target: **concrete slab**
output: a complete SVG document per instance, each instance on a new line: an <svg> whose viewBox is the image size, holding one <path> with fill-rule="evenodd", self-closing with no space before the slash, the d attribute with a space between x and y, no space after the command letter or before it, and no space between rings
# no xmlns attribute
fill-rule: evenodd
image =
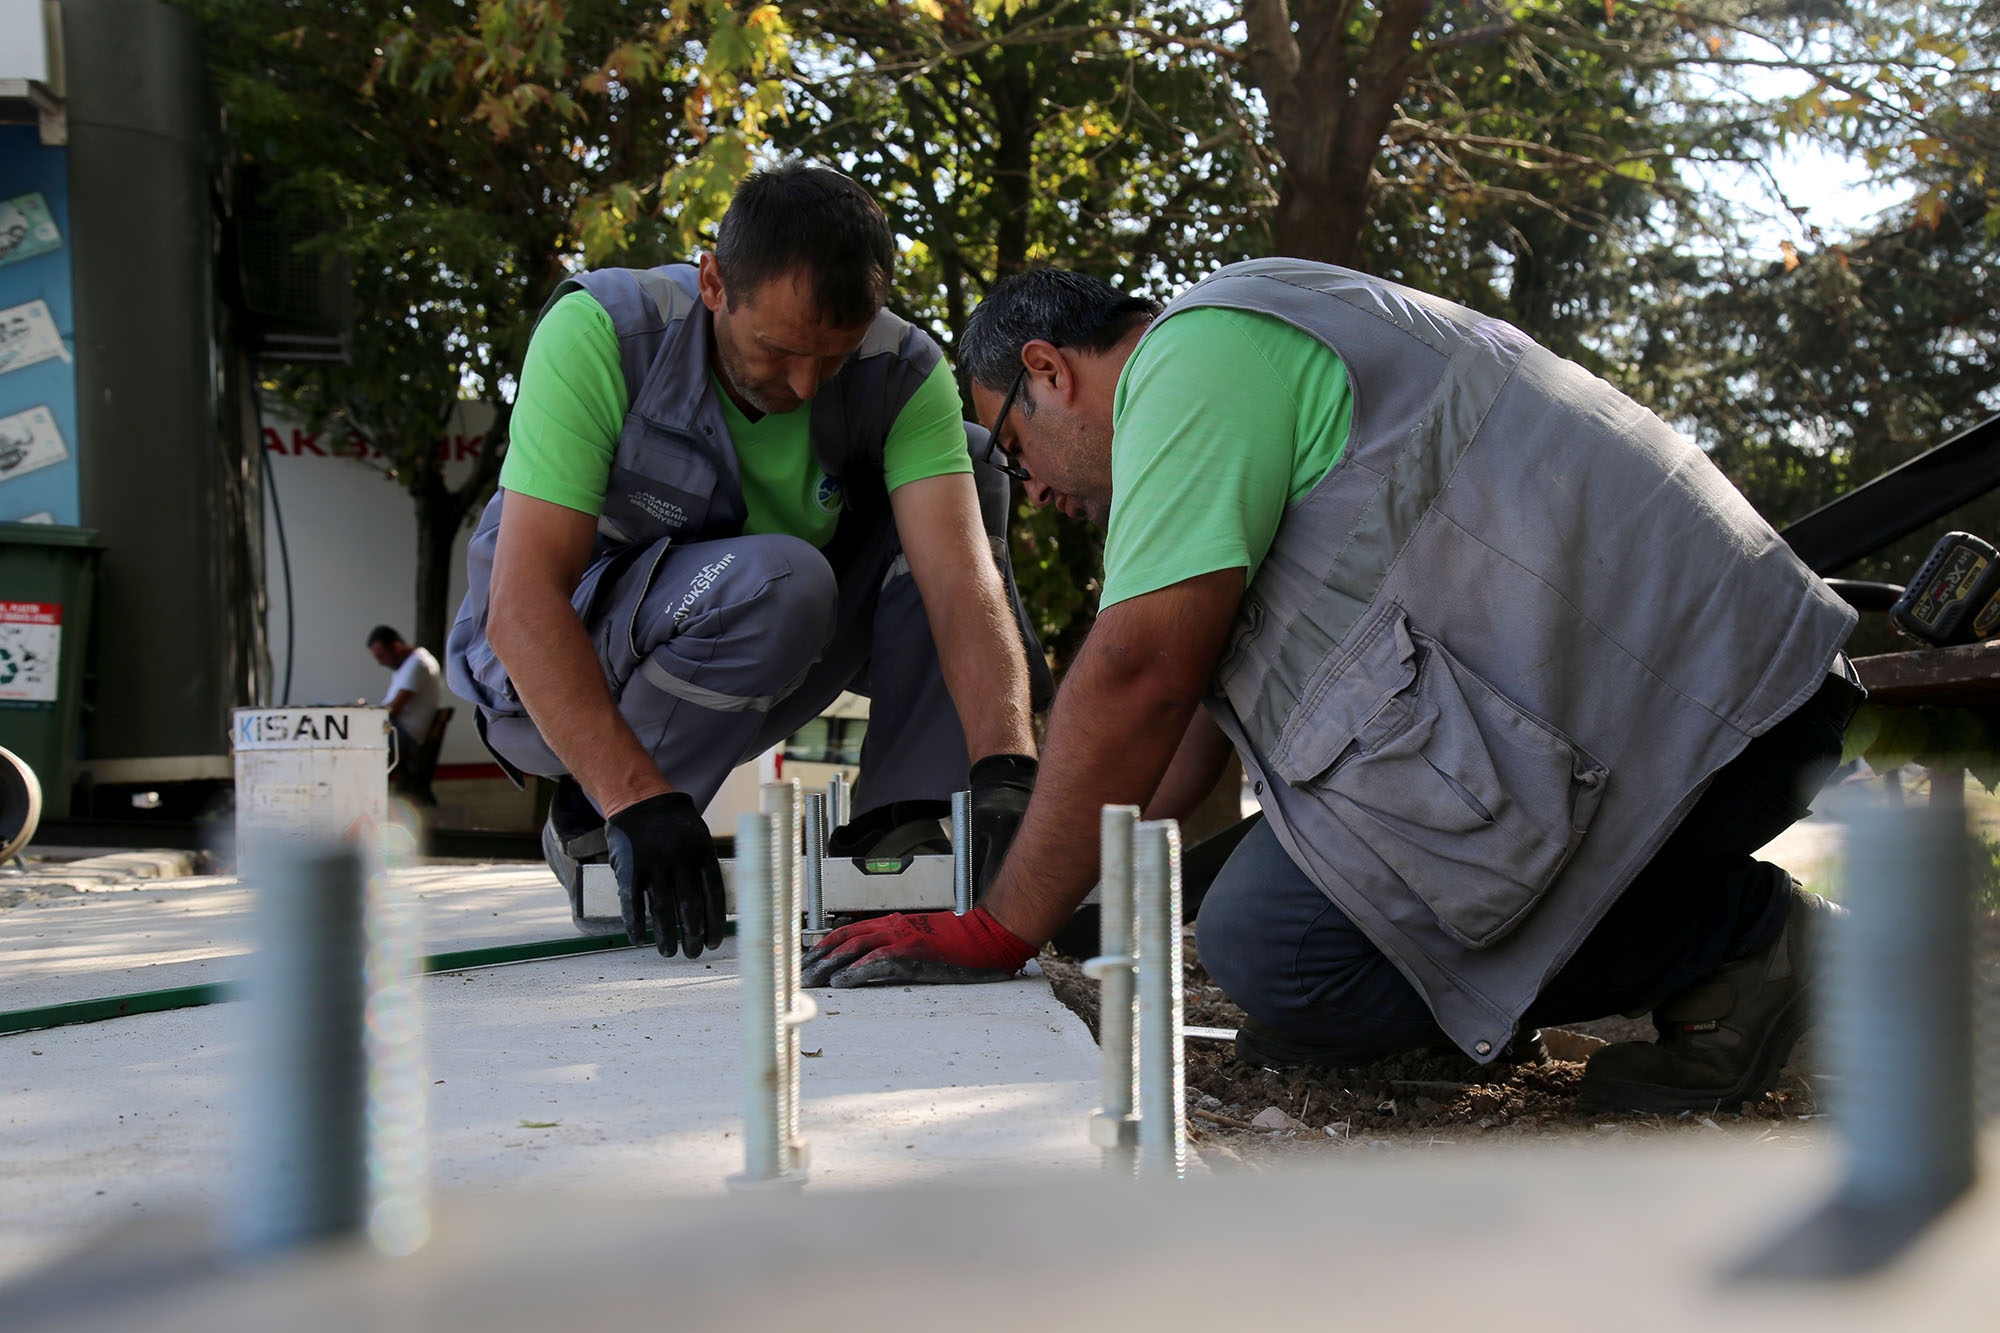
<svg viewBox="0 0 2000 1333"><path fill-rule="evenodd" d="M663 1195L715 1193L741 1165L738 989L733 942L693 963L633 949L431 977L424 981L434 1173L440 1188L475 1193L530 1184L548 1190L627 1188ZM816 1188L937 1180L1013 1181L1098 1169L1086 1122L1097 1100L1098 1053L1087 1032L1035 975L1002 985L819 993L823 1015L804 1028L803 1115ZM233 1103L239 1006L227 1004L0 1037L0 1280L18 1274L124 1217L222 1203L238 1124ZM231 881L214 879L66 896L0 913L0 1006L14 1008L237 975L249 895ZM569 935L567 908L542 868L456 866L397 872L425 902L427 952Z"/></svg>
<svg viewBox="0 0 2000 1333"><path fill-rule="evenodd" d="M1722 1331L1769 1333L1992 1327L1991 1255L2000 1227L2000 1191L1976 1190L1895 1266L1863 1280L1731 1283L1724 1275L1823 1195L1829 1155L1683 1143L1636 1150L1545 1148L1436 1157L1358 1157L1263 1177L1238 1175L1154 1186L1097 1177L1016 1189L930 1188L726 1197L678 1207L634 1194L554 1196L529 1189L454 1199L440 1211L432 1244L409 1260L383 1260L350 1245L222 1272L187 1262L192 1247L170 1235L116 1237L16 1307L21 1332L119 1330L171 1333L280 1328L292 1333L381 1328L499 1333L557 1328L791 1329L995 1333L1032 1326L1161 1332L1342 1327L1400 1329ZM158 1277L120 1283L150 1259Z"/></svg>
<svg viewBox="0 0 2000 1333"><path fill-rule="evenodd" d="M230 960L248 950L249 893L231 876L76 885L27 895L0 915L0 1011L139 991L232 980L241 972ZM422 904L424 951L433 953L574 936L565 898L542 866L455 864L398 869L392 877Z"/></svg>
<svg viewBox="0 0 2000 1333"><path fill-rule="evenodd" d="M53 866L31 880L1 883L0 909L0 1011L139 991L231 980L238 972L225 960L246 950L247 895L230 877L151 878L177 854L142 853L93 858L91 875L63 881ZM451 863L403 869L393 873L424 905L424 951L433 953L572 936L565 900L540 865ZM1823 885L1825 868L1839 853L1841 830L1837 824L1812 819L1795 826L1760 853L1810 882Z"/></svg>
<svg viewBox="0 0 2000 1333"><path fill-rule="evenodd" d="M61 880L67 879L106 883L135 879L173 879L190 877L200 873L205 856L200 852L182 849L141 849L107 853L95 848L67 848L34 844L28 850L29 859L24 867L8 867L3 873L8 878Z"/></svg>
<svg viewBox="0 0 2000 1333"><path fill-rule="evenodd" d="M736 972L730 949L692 963L626 950L426 980L435 1179L466 1213L531 1186L554 1209L578 1194L708 1195L739 1167ZM915 1182L993 1184L1096 1172L1099 1160L1084 1131L1096 1099L1097 1051L1081 1025L1033 978L1002 986L821 993L824 1015L804 1030L804 1126L814 1148L814 1191ZM131 1217L219 1206L227 1187L230 1147L239 1133L230 1093L237 1007L225 1005L0 1038L0 1283ZM245 946L249 895L230 878L104 883L18 902L0 913L0 1009L235 978ZM567 908L542 867L449 865L397 872L424 904L426 953L569 936ZM1825 833L1808 826L1770 854L1784 865L1825 856Z"/></svg>
<svg viewBox="0 0 2000 1333"><path fill-rule="evenodd" d="M227 979L235 970L217 963L247 950L248 893L227 877L101 885L55 883L9 891L11 901L0 915L0 1009L10 1010Z"/></svg>

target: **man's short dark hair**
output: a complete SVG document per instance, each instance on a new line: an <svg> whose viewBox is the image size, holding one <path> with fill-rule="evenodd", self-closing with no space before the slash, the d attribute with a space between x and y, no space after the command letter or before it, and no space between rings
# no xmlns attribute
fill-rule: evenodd
<svg viewBox="0 0 2000 1333"><path fill-rule="evenodd" d="M379 625L370 631L367 637L365 646L372 647L378 644L394 644L404 642L401 634L395 629L387 625Z"/></svg>
<svg viewBox="0 0 2000 1333"><path fill-rule="evenodd" d="M715 255L731 308L768 282L802 269L810 274L811 292L821 317L842 328L854 327L871 321L886 301L893 271L894 243L885 216L876 201L854 180L830 168L796 162L753 173L740 182L719 228Z"/></svg>
<svg viewBox="0 0 2000 1333"><path fill-rule="evenodd" d="M955 347L956 358L973 381L995 391L1005 390L1021 367L1021 350L1027 342L1040 340L1094 354L1106 353L1137 326L1152 318L1162 307L1151 298L1124 294L1099 279L1067 269L1039 268L1001 278L971 315Z"/></svg>

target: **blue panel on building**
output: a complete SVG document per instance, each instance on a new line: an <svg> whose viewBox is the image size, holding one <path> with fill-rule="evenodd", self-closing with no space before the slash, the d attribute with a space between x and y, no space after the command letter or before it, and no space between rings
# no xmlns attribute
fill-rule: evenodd
<svg viewBox="0 0 2000 1333"><path fill-rule="evenodd" d="M34 126L0 126L0 522L40 521L73 526L79 519L78 447L66 157L64 148L42 146Z"/></svg>

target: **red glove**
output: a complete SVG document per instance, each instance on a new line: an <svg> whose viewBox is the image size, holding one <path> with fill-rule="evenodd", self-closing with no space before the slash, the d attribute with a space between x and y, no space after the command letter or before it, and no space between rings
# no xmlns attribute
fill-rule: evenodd
<svg viewBox="0 0 2000 1333"><path fill-rule="evenodd" d="M892 915L851 924L833 932L804 957L800 982L807 987L831 986L841 988L886 984L929 984L1003 981L1013 976L1036 951L997 922L983 907L976 907L963 918L948 912Z"/></svg>

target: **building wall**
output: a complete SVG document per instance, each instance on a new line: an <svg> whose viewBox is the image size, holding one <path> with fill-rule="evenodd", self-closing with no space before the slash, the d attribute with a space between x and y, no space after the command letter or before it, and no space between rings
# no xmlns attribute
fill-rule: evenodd
<svg viewBox="0 0 2000 1333"><path fill-rule="evenodd" d="M379 702L386 692L389 674L372 660L365 647L366 634L377 624L392 625L414 643L416 532L414 502L363 440L342 428L313 433L284 413L265 410L262 438L270 473L265 512L267 628L274 682L272 702L296 704ZM463 404L438 443L447 454L446 478L454 485L462 481L491 415L483 405ZM471 704L448 694L443 703L457 710L440 755L441 766L489 762L471 723ZM453 548L450 601L454 609L465 593L464 555L467 530ZM279 540L280 516L290 568L288 579ZM443 643L424 646L443 662Z"/></svg>
<svg viewBox="0 0 2000 1333"><path fill-rule="evenodd" d="M75 332L79 523L98 532L102 542L95 631L96 686L83 756L106 772L118 761L158 761L188 773L226 765L229 711L256 698L258 667L254 540L257 504L254 440L236 415L241 399L227 392L239 360L219 294L217 205L221 120L209 97L198 30L189 16L151 0L64 0L62 14Z"/></svg>

